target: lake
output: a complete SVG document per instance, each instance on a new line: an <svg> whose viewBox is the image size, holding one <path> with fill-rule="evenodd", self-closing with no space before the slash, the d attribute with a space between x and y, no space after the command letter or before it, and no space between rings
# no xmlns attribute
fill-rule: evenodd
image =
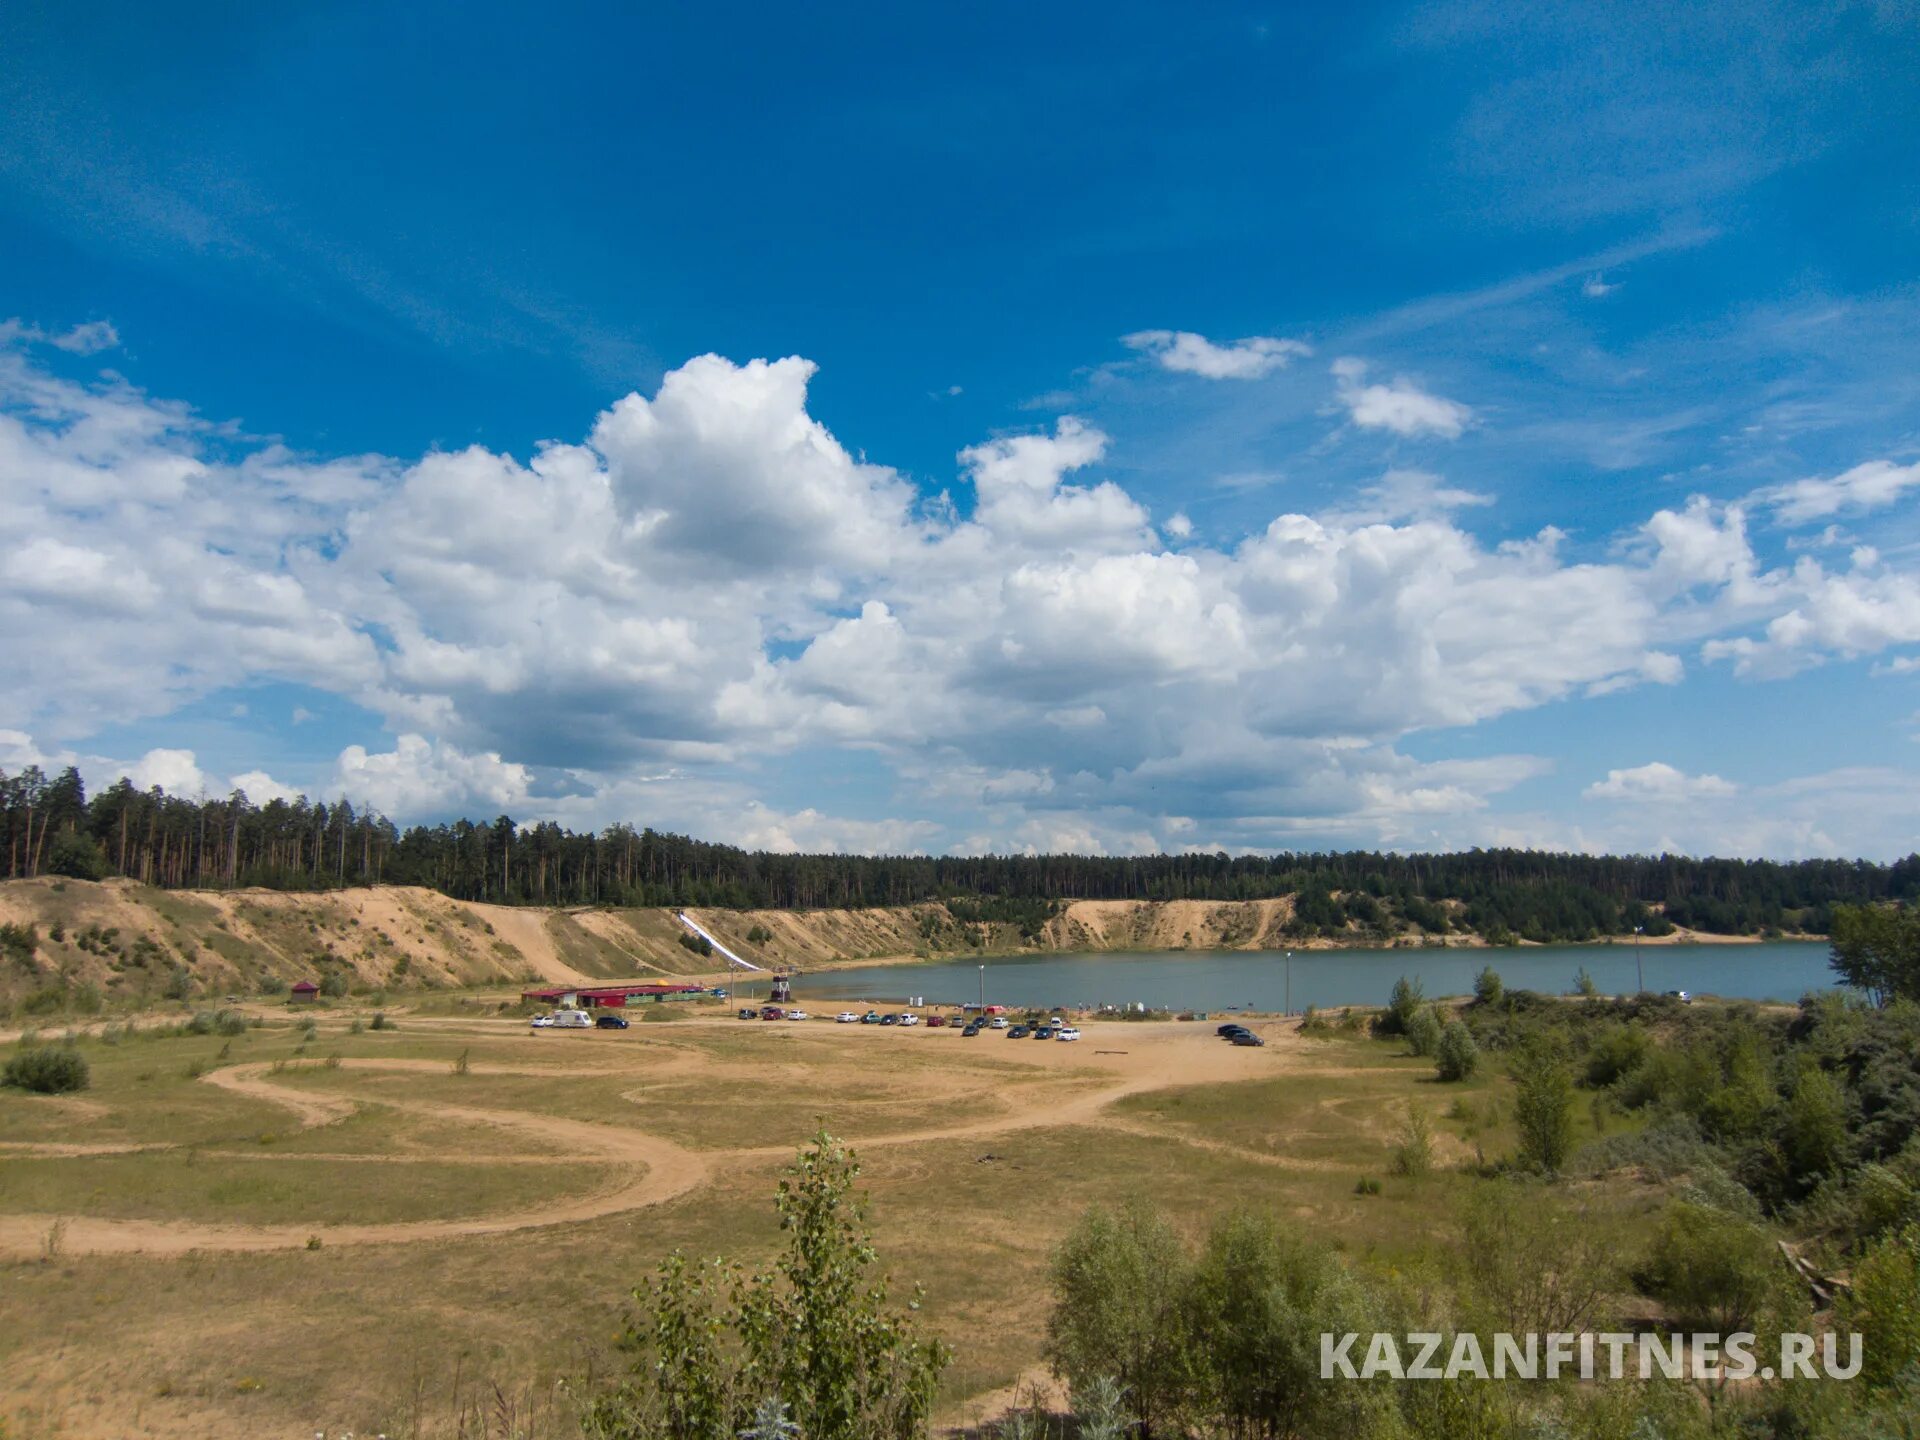
<svg viewBox="0 0 1920 1440"><path fill-rule="evenodd" d="M1141 1003L1153 1008L1220 1010L1237 1007L1281 1012L1288 996L1284 952L1162 951L1039 954L850 968L802 974L793 982L796 1002L872 1001L899 1004L914 996L935 1003L986 1002L1038 1007ZM1501 949L1367 949L1294 951L1291 987L1293 1009L1384 1004L1398 976L1418 978L1429 997L1470 994L1479 969L1491 963L1509 988L1568 993L1583 966L1604 995L1636 991L1634 945L1617 942L1611 945L1564 945ZM1696 994L1793 1002L1808 990L1834 987L1826 942L1779 941L1749 944L1648 946L1642 948L1646 987L1655 992L1682 989Z"/></svg>

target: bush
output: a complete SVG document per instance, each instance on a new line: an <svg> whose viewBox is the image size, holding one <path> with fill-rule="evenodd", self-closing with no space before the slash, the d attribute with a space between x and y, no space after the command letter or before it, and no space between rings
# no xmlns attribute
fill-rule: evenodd
<svg viewBox="0 0 1920 1440"><path fill-rule="evenodd" d="M0 923L0 952L20 965L31 966L34 962L38 940L37 930L32 924Z"/></svg>
<svg viewBox="0 0 1920 1440"><path fill-rule="evenodd" d="M1424 1006L1415 1012L1408 1022L1405 1031L1409 1049L1415 1057L1431 1057L1437 1049L1443 1030L1443 1025L1434 1007Z"/></svg>
<svg viewBox="0 0 1920 1440"><path fill-rule="evenodd" d="M328 972L319 983L320 994L327 998L342 998L348 994L349 982L345 971L334 970Z"/></svg>
<svg viewBox="0 0 1920 1440"><path fill-rule="evenodd" d="M704 957L713 955L713 947L710 941L705 937L688 932L681 934L678 938L678 943L683 947Z"/></svg>
<svg viewBox="0 0 1920 1440"><path fill-rule="evenodd" d="M1409 1102L1400 1135L1393 1148L1393 1168L1396 1175L1416 1179L1423 1178L1431 1172L1433 1161L1432 1128L1425 1111L1416 1104Z"/></svg>
<svg viewBox="0 0 1920 1440"><path fill-rule="evenodd" d="M1668 1307L1677 1327L1730 1333L1756 1330L1766 1318L1779 1316L1786 1297L1786 1272L1767 1232L1758 1223L1684 1200L1671 1206L1663 1217L1650 1254L1638 1277L1643 1289Z"/></svg>
<svg viewBox="0 0 1920 1440"><path fill-rule="evenodd" d="M1504 989L1502 978L1491 966L1485 966L1479 974L1474 982L1474 995L1477 1003L1486 1007L1497 1007L1503 999Z"/></svg>
<svg viewBox="0 0 1920 1440"><path fill-rule="evenodd" d="M276 996L286 993L288 989L288 982L283 978L277 975L269 973L261 977L258 987L259 993L265 996Z"/></svg>
<svg viewBox="0 0 1920 1440"><path fill-rule="evenodd" d="M1519 1055L1512 1070L1518 1087L1514 1115L1520 1132L1519 1162L1523 1167L1551 1173L1559 1173L1570 1153L1573 1136L1573 1085L1562 1060L1543 1048L1535 1047Z"/></svg>
<svg viewBox="0 0 1920 1440"><path fill-rule="evenodd" d="M1478 1068L1479 1052L1469 1029L1462 1021L1454 1019L1444 1027L1435 1050L1437 1079L1444 1082L1457 1082L1470 1078Z"/></svg>
<svg viewBox="0 0 1920 1440"><path fill-rule="evenodd" d="M376 1012L372 1019L368 1028L375 1031L384 1031L398 1029L397 1025L388 1018L385 1012Z"/></svg>
<svg viewBox="0 0 1920 1440"><path fill-rule="evenodd" d="M31 1046L23 1049L10 1059L0 1077L0 1084L43 1094L66 1093L86 1089L90 1084L90 1068L84 1056L70 1047Z"/></svg>
<svg viewBox="0 0 1920 1440"><path fill-rule="evenodd" d="M1395 982L1387 1008L1374 1018L1373 1027L1377 1035L1403 1035L1408 1033L1408 1027L1424 1003L1424 992L1419 980L1410 981L1403 975Z"/></svg>
<svg viewBox="0 0 1920 1440"><path fill-rule="evenodd" d="M1905 1370L1920 1365L1920 1225L1908 1225L1901 1233L1888 1237L1869 1248L1854 1269L1852 1289L1842 1329L1855 1331L1863 1335L1863 1379L1871 1386L1887 1386Z"/></svg>
<svg viewBox="0 0 1920 1440"><path fill-rule="evenodd" d="M708 1436L799 1435L814 1440L889 1440L925 1434L939 1376L949 1357L941 1342L921 1339L910 1315L891 1309L886 1282L870 1273L877 1261L852 1185L859 1171L853 1156L822 1132L781 1181L776 1201L787 1245L774 1268L754 1275L720 1262L692 1266L677 1252L662 1265L654 1284L636 1295L646 1309L625 1339L636 1360L626 1380L587 1402L580 1427L589 1440L708 1440Z"/></svg>
<svg viewBox="0 0 1920 1440"><path fill-rule="evenodd" d="M1126 1406L1149 1429L1170 1425L1181 1409L1186 1365L1180 1335L1181 1282L1188 1266L1177 1235L1165 1221L1142 1202L1133 1202L1117 1213L1097 1206L1087 1211L1062 1243L1052 1262L1055 1303L1048 1320L1046 1354L1054 1370L1076 1387L1106 1376L1120 1385Z"/></svg>

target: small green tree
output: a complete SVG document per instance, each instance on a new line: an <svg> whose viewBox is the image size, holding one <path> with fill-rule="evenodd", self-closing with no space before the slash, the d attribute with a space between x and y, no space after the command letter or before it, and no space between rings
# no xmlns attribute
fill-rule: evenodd
<svg viewBox="0 0 1920 1440"><path fill-rule="evenodd" d="M1469 1078L1477 1071L1479 1052L1470 1030L1462 1021L1454 1019L1445 1026L1435 1050L1437 1078L1444 1082L1458 1082Z"/></svg>
<svg viewBox="0 0 1920 1440"><path fill-rule="evenodd" d="M45 873L69 878L93 881L104 880L111 872L107 859L98 842L82 832L69 829L56 836L49 849L43 865Z"/></svg>
<svg viewBox="0 0 1920 1440"><path fill-rule="evenodd" d="M1084 1214L1055 1253L1052 1266L1055 1302L1047 1324L1046 1356L1055 1374L1081 1389L1104 1375L1119 1384L1127 1407L1149 1432L1177 1417L1182 1407L1189 1379L1180 1303L1190 1266L1174 1230L1144 1202L1133 1201L1117 1212L1096 1205Z"/></svg>
<svg viewBox="0 0 1920 1440"><path fill-rule="evenodd" d="M1395 1432L1392 1388L1320 1378L1320 1335L1386 1329L1383 1308L1328 1247L1285 1234L1271 1217L1243 1213L1230 1217L1213 1228L1193 1272L1184 1304L1192 1365L1193 1409L1200 1433L1242 1437L1368 1437Z"/></svg>
<svg viewBox="0 0 1920 1440"><path fill-rule="evenodd" d="M1423 1006L1412 1015L1407 1024L1405 1032L1410 1052L1416 1057L1430 1057L1436 1052L1444 1026L1434 1006Z"/></svg>
<svg viewBox="0 0 1920 1440"><path fill-rule="evenodd" d="M1869 1247L1854 1268L1851 1293L1845 1305L1843 1329L1859 1333L1863 1338L1862 1379L1871 1386L1887 1386L1911 1367L1920 1367L1920 1224L1910 1224L1897 1234L1891 1235Z"/></svg>
<svg viewBox="0 0 1920 1440"><path fill-rule="evenodd" d="M1410 1101L1407 1106L1404 1120L1393 1150L1393 1167L1396 1174L1409 1178L1423 1178L1431 1172L1433 1163L1432 1124L1424 1109Z"/></svg>
<svg viewBox="0 0 1920 1440"><path fill-rule="evenodd" d="M1522 1166L1551 1174L1559 1172L1571 1151L1573 1136L1573 1085L1566 1066L1557 1054L1538 1044L1520 1052L1513 1063L1512 1072L1518 1088L1515 1103L1515 1118L1520 1134L1519 1160Z"/></svg>
<svg viewBox="0 0 1920 1440"><path fill-rule="evenodd" d="M1920 909L1904 906L1835 906L1830 925L1832 943L1830 966L1844 983L1866 991L1881 1006L1898 997L1920 1000Z"/></svg>
<svg viewBox="0 0 1920 1440"><path fill-rule="evenodd" d="M1574 990L1577 995L1586 998L1595 998L1598 994L1597 984L1585 967L1581 966L1577 970L1574 982Z"/></svg>
<svg viewBox="0 0 1920 1440"><path fill-rule="evenodd" d="M1681 1201L1670 1206L1663 1216L1647 1260L1638 1277L1645 1291L1668 1306L1678 1324L1724 1333L1758 1330L1764 1320L1778 1317L1786 1308L1787 1273L1771 1239L1761 1225L1704 1205Z"/></svg>
<svg viewBox="0 0 1920 1440"><path fill-rule="evenodd" d="M1386 1009L1375 1020L1374 1027L1378 1033L1385 1035L1407 1034L1409 1025L1424 1003L1424 992L1420 982L1402 976L1395 983Z"/></svg>
<svg viewBox="0 0 1920 1440"><path fill-rule="evenodd" d="M1501 977L1489 964L1480 971L1474 983L1474 994L1476 1002L1482 1006L1490 1008L1497 1007L1504 997L1504 985Z"/></svg>
<svg viewBox="0 0 1920 1440"><path fill-rule="evenodd" d="M947 1350L936 1340L921 1339L911 1317L892 1310L886 1281L871 1272L878 1262L853 1185L859 1168L851 1153L822 1131L780 1182L776 1203L788 1244L774 1268L753 1275L718 1260L692 1270L678 1253L667 1260L652 1287L635 1293L646 1313L626 1339L638 1357L628 1380L593 1398L583 1414L583 1431L595 1440L731 1440L746 1432L803 1436L810 1440L912 1440L924 1433Z"/></svg>
<svg viewBox="0 0 1920 1440"><path fill-rule="evenodd" d="M320 980L319 989L321 995L328 998L341 998L347 995L349 990L349 983L346 973L341 970L331 970Z"/></svg>

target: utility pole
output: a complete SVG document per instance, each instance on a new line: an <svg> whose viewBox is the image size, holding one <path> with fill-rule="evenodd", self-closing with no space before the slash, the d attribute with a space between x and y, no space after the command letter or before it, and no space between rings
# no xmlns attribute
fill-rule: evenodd
<svg viewBox="0 0 1920 1440"><path fill-rule="evenodd" d="M1636 957L1636 966L1638 993L1645 994L1644 975L1641 952L1641 937L1644 927L1640 926L1634 926Z"/></svg>
<svg viewBox="0 0 1920 1440"><path fill-rule="evenodd" d="M1286 1015L1290 1018L1292 1014L1291 1003L1291 963L1292 953L1289 949L1286 953L1286 970L1285 999Z"/></svg>
<svg viewBox="0 0 1920 1440"><path fill-rule="evenodd" d="M984 963L978 967L979 973L979 1009L984 1014Z"/></svg>

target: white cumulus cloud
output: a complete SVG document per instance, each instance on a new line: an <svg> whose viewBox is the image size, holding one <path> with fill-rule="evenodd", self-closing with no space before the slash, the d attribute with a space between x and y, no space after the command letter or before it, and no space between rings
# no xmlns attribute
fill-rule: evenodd
<svg viewBox="0 0 1920 1440"><path fill-rule="evenodd" d="M1162 368L1173 372L1194 374L1211 379L1257 380L1287 366L1293 359L1312 355L1311 347L1299 340L1266 336L1255 336L1221 344L1195 332L1164 330L1145 330L1124 336L1122 343L1155 359Z"/></svg>
<svg viewBox="0 0 1920 1440"><path fill-rule="evenodd" d="M1387 383L1366 383L1367 362L1352 356L1337 359L1331 367L1336 383L1336 396L1356 426L1368 429L1383 429L1404 437L1430 435L1450 439L1459 437L1471 420L1473 411L1466 405L1428 392L1416 382L1402 375Z"/></svg>

